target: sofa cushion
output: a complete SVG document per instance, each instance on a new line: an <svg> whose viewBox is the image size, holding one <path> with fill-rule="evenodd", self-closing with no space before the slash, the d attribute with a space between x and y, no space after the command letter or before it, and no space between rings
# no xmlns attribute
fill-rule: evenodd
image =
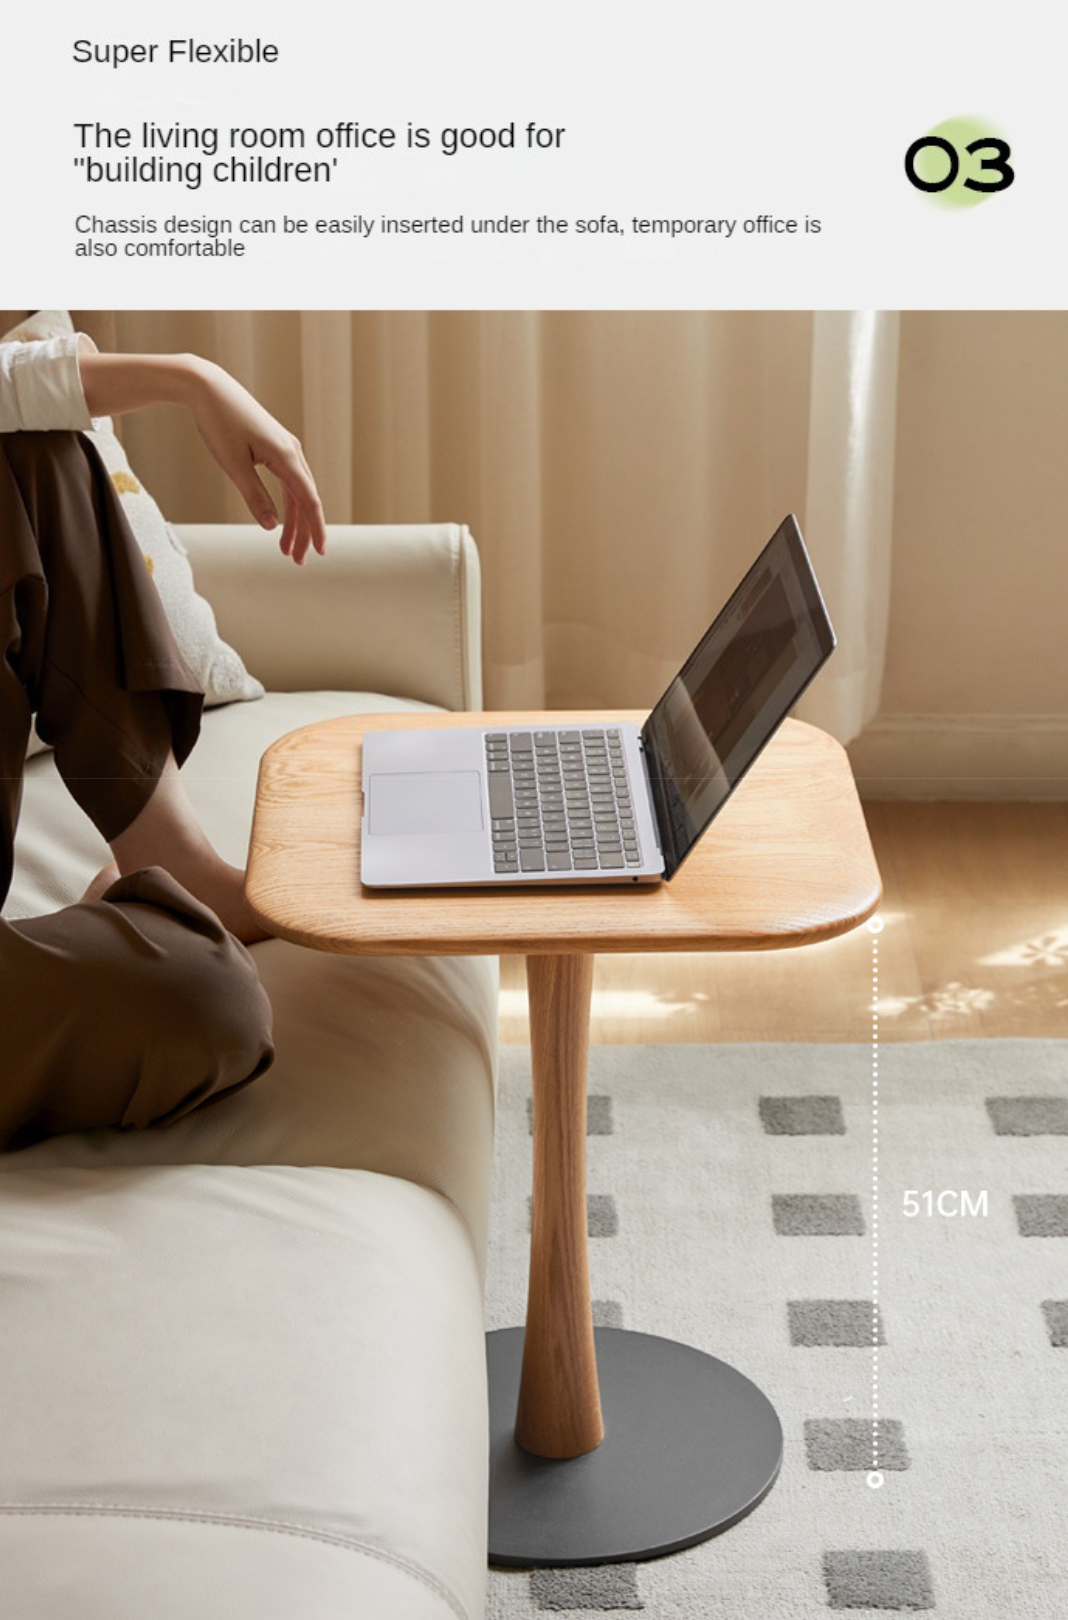
<svg viewBox="0 0 1068 1620"><path fill-rule="evenodd" d="M462 1620L481 1613L485 1564L485 1391L480 1283L465 1228L445 1199L395 1178L327 1169L185 1167L169 1169L17 1172L0 1177L0 1341L3 1450L0 1460L0 1543L5 1613L47 1620L140 1620L203 1613L252 1620L390 1615L392 1620Z"/></svg>
<svg viewBox="0 0 1068 1620"><path fill-rule="evenodd" d="M494 1114L498 999L496 958L349 958L317 952L279 940L253 946L253 955L274 1010L275 1064L258 1081L171 1124L137 1131L94 1130L52 1138L21 1151L0 1156L0 1173L27 1168L176 1165L327 1165L365 1169L409 1179L446 1197L464 1219L480 1266L485 1260Z"/></svg>
<svg viewBox="0 0 1068 1620"><path fill-rule="evenodd" d="M248 1534L262 1527L174 1517L113 1516L74 1511L46 1513L0 1513L0 1563L4 1570L6 1613L21 1620L214 1620L368 1620L456 1620L456 1610L440 1595L382 1557L294 1532Z"/></svg>
<svg viewBox="0 0 1068 1620"><path fill-rule="evenodd" d="M275 1065L254 1084L169 1126L136 1132L101 1130L59 1137L0 1159L1 1167L178 1164L329 1164L404 1176L447 1197L465 1218L479 1262L484 1260L497 1050L497 963L493 958L357 958L317 952L277 939L253 946L253 956L274 1009ZM258 703L215 710L205 717L202 739L182 773L208 833L229 860L244 863L260 754L272 739L303 723L364 709L420 708L373 694L270 694ZM105 845L70 800L49 756L30 761L18 841L12 915L30 915L57 908L76 895L108 855Z"/></svg>

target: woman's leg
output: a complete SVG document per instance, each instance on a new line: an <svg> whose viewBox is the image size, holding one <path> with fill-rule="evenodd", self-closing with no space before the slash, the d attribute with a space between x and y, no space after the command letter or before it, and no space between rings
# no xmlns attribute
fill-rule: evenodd
<svg viewBox="0 0 1068 1620"><path fill-rule="evenodd" d="M56 764L70 792L108 842L127 827L147 804L170 754L181 763L197 740L203 697L176 646L160 602L105 469L89 441L74 433L25 433L0 437L0 589L4 596L4 653L8 667L7 688L16 680L24 692L21 708L35 711L39 735L54 748ZM6 688L3 694L5 714L12 697Z"/></svg>
<svg viewBox="0 0 1068 1620"><path fill-rule="evenodd" d="M207 906L216 897L232 923L243 922L233 900L235 874L206 843L178 782L176 762L187 755L198 734L202 695L180 655L105 470L88 441L67 433L0 436L0 900L9 888L29 717L36 710L40 735L54 746L56 763L72 795L129 869L168 864L172 846L191 883L210 891L197 899L164 871L138 871L54 916L0 924L0 997L5 1050L0 1090L0 1144L96 1125L138 1126L172 1118L261 1074L271 1061L270 1010L249 955Z"/></svg>
<svg viewBox="0 0 1068 1620"><path fill-rule="evenodd" d="M102 1126L137 1128L169 1121L258 1077L272 1062L271 1011L250 956L210 911L164 872L150 870L117 880L99 901L76 904L50 916L0 925L0 996L5 1004L3 1078L0 1087L0 1148L24 1146L44 1136Z"/></svg>
<svg viewBox="0 0 1068 1620"><path fill-rule="evenodd" d="M0 694L10 743L0 751L21 758L29 710L36 710L39 735L54 746L57 766L72 794L111 845L121 874L159 864L216 911L227 927L245 942L264 937L243 899L243 873L222 860L200 828L175 763L189 752L198 732L202 694L179 653L108 476L90 444L76 434L14 434L3 439L5 487L0 492L0 588L6 587L6 684ZM14 820L13 793L6 798L8 827L0 832L9 859ZM4 757L10 784L17 762ZM0 873L2 895L10 875Z"/></svg>

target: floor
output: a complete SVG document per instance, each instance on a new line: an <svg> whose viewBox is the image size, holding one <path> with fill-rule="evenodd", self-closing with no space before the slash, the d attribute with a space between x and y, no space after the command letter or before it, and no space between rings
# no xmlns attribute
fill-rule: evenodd
<svg viewBox="0 0 1068 1620"><path fill-rule="evenodd" d="M879 941L880 1037L881 1041L983 1037L1068 1037L1068 804L875 802L864 806L884 884ZM843 938L800 950L767 953L605 955L597 960L590 1035L595 1042L866 1041L871 1035L872 934L865 927ZM523 960L502 958L501 1039L509 1043L529 1039Z"/></svg>

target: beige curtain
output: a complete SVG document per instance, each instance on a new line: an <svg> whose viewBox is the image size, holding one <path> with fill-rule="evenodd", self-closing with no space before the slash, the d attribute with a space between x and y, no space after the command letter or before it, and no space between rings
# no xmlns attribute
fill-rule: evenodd
<svg viewBox="0 0 1068 1620"><path fill-rule="evenodd" d="M845 740L856 734L877 705L885 646L896 377L896 316L803 313L613 313L139 312L116 316L117 346L128 351L186 349L209 355L231 370L300 435L320 482L329 520L340 522L466 521L478 540L484 567L487 706L649 706L659 694L765 539L789 509L801 518L839 635L840 649L806 701L812 716ZM242 517L241 502L205 459L186 420L147 412L126 425L130 456L176 521Z"/></svg>

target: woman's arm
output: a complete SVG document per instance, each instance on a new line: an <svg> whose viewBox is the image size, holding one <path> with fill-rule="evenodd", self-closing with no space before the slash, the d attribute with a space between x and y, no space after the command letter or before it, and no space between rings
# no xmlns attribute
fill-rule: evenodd
<svg viewBox="0 0 1068 1620"><path fill-rule="evenodd" d="M189 409L208 450L240 492L258 524L273 530L280 520L273 501L255 469L263 465L278 479L285 493L281 551L301 564L312 547L321 554L325 549L325 523L316 484L297 438L280 425L237 381L217 365L193 355L123 355L98 353L88 339L81 339L79 358L81 380L88 409L93 416L120 414L160 403L176 403Z"/></svg>
<svg viewBox="0 0 1068 1620"><path fill-rule="evenodd" d="M26 342L14 341L0 343L0 434L30 431L88 430L92 424L84 398L79 373L78 338L72 333L64 333L50 339Z"/></svg>

